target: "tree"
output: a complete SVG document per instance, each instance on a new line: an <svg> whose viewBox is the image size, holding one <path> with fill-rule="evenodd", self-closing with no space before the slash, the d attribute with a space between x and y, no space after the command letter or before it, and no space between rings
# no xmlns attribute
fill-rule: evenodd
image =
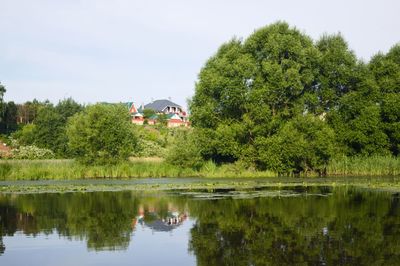
<svg viewBox="0 0 400 266"><path fill-rule="evenodd" d="M250 165L254 164L257 159L257 147L256 140L267 139L277 133L287 122L294 118L302 115L309 110L307 102L311 98L318 99L316 92L320 52L313 44L312 39L295 28L291 28L287 23L279 22L255 31L251 36L244 41L234 39L222 45L216 54L210 58L200 72L194 97L190 103L191 119L194 127L203 129L197 132L208 132L198 139L203 158L212 160L218 163L243 161ZM298 171L299 167L288 167ZM314 167L313 164L306 167Z"/></svg>
<svg viewBox="0 0 400 266"><path fill-rule="evenodd" d="M3 97L6 91L5 86L0 83L0 99L3 100Z"/></svg>
<svg viewBox="0 0 400 266"><path fill-rule="evenodd" d="M55 109L60 116L61 116L65 124L70 116L71 117L75 114L83 110L84 107L75 101L71 98L66 98L68 99L64 99L58 103L55 107Z"/></svg>
<svg viewBox="0 0 400 266"><path fill-rule="evenodd" d="M17 115L19 123L26 124L34 123L33 122L36 118L40 109L46 106L49 103L43 102L39 102L39 101L35 99L31 102L29 101L22 104L18 104L17 106L18 112L17 110Z"/></svg>
<svg viewBox="0 0 400 266"><path fill-rule="evenodd" d="M13 101L1 104L3 105L3 113L0 124L0 132L5 134L9 134L17 130L18 126L17 125L17 107Z"/></svg>
<svg viewBox="0 0 400 266"><path fill-rule="evenodd" d="M6 91L5 86L0 83L0 113L2 118L3 115L5 110L5 106L3 104L3 98Z"/></svg>
<svg viewBox="0 0 400 266"><path fill-rule="evenodd" d="M39 110L37 117L34 121L35 126L34 131L34 144L42 148L46 148L51 150L55 152L58 156L62 156L66 153L67 143L65 135L65 123L62 116L56 111L55 107L51 105L48 105Z"/></svg>
<svg viewBox="0 0 400 266"><path fill-rule="evenodd" d="M198 141L202 157L220 163L243 161L250 165L256 165L262 169L271 169L280 173L316 171L323 173L326 165L333 153L332 146L337 146L336 151L348 155L398 155L400 148L399 95L400 89L400 44L395 45L387 54L378 54L367 64L359 60L340 34L324 35L315 44L310 37L284 22L278 22L257 30L243 41L235 38L221 46L215 55L211 57L200 71L193 98L190 102L191 120L199 136ZM318 149L316 143L327 149L327 154ZM308 127L318 131L312 133ZM320 136L319 131L324 132L325 136Z"/></svg>
<svg viewBox="0 0 400 266"><path fill-rule="evenodd" d="M130 123L129 114L125 107L120 105L111 105L97 104L88 107L83 111L74 115L68 122L67 131L67 135L69 140L68 145L76 158L81 162L87 164L114 164L128 159L129 156L134 150L137 140L133 130L132 124Z"/></svg>

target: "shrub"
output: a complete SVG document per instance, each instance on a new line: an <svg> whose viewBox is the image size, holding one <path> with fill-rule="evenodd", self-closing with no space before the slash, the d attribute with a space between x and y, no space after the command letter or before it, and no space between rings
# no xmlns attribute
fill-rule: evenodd
<svg viewBox="0 0 400 266"><path fill-rule="evenodd" d="M67 130L67 134L69 141L69 148L77 159L84 164L114 164L122 161L126 161L135 148L137 141L136 137L134 133L134 128L130 121L130 117L128 112L125 107L121 105L101 104L96 104L87 108L82 112L76 114L68 120Z"/></svg>
<svg viewBox="0 0 400 266"><path fill-rule="evenodd" d="M39 148L33 145L29 146L20 146L17 148L12 150L12 157L15 159L32 159L30 160L37 159L51 159L55 157L55 156L54 152L48 149L43 148Z"/></svg>
<svg viewBox="0 0 400 266"><path fill-rule="evenodd" d="M134 154L134 155L138 157L164 157L166 152L166 149L164 148L157 142L144 139L142 139L138 141L138 145L137 150L139 151Z"/></svg>
<svg viewBox="0 0 400 266"><path fill-rule="evenodd" d="M334 142L335 144L334 132L326 123L313 116L308 115L306 116L300 116L286 123L278 133L268 138L261 137L256 140L256 145L258 152L258 161L262 168L275 171L281 174L285 174L315 171L321 174L325 174L327 165L332 157L335 153Z"/></svg>
<svg viewBox="0 0 400 266"><path fill-rule="evenodd" d="M183 168L191 168L197 170L201 168L204 163L200 150L196 144L196 141L193 132L194 131L182 130L176 133L175 142L173 144L166 157L166 161L171 164L179 166Z"/></svg>

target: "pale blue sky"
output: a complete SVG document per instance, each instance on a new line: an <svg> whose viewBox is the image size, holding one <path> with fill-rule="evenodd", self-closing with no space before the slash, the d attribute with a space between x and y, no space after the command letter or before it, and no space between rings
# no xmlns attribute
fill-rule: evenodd
<svg viewBox="0 0 400 266"><path fill-rule="evenodd" d="M315 0L285 0L281 1L239 0L148 0L144 1L122 0L0 0L0 82L7 87L6 99L20 103L34 98L56 102L65 97L72 97L81 103L131 101L148 103L151 99L170 98L177 103L186 105L186 99L193 95L195 82L200 69L208 58L215 53L220 45L234 36L245 38L256 29L279 20L284 20L316 39L325 33L341 32L357 55L367 60L378 51L386 52L396 43L400 41L400 1L396 0L337 0L333 1Z"/></svg>

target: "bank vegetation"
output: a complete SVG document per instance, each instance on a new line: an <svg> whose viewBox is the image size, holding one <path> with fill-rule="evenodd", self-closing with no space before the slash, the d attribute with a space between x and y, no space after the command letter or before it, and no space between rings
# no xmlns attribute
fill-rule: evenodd
<svg viewBox="0 0 400 266"><path fill-rule="evenodd" d="M0 178L9 180L24 179L127 177L174 177L187 176L228 177L359 175L399 175L400 129L400 44L395 45L386 53L379 52L367 62L357 58L341 34L325 35L316 40L284 22L277 22L257 30L245 39L234 38L223 44L207 61L200 71L193 96L189 103L191 128L169 129L162 125L150 126L136 126L131 123L127 108L120 104L98 104L83 106L71 99L64 99L55 105L49 102L32 101L19 106L11 102L2 102L5 86L0 86L1 109L0 130L3 135L2 140L11 150L0 149L3 160L0 165ZM132 157L138 158L159 157L160 161L128 160ZM58 161L40 161L44 159L70 159ZM26 158L33 161L19 161ZM16 116L21 118L18 125Z"/></svg>

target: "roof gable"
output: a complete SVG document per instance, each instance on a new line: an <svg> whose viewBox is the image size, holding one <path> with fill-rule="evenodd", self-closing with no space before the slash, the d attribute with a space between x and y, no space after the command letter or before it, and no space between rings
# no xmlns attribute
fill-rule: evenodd
<svg viewBox="0 0 400 266"><path fill-rule="evenodd" d="M144 108L145 109L152 109L158 112L162 112L167 106L174 107L182 108L181 106L168 100L164 99L162 100L158 100L154 101L151 103L145 105Z"/></svg>

